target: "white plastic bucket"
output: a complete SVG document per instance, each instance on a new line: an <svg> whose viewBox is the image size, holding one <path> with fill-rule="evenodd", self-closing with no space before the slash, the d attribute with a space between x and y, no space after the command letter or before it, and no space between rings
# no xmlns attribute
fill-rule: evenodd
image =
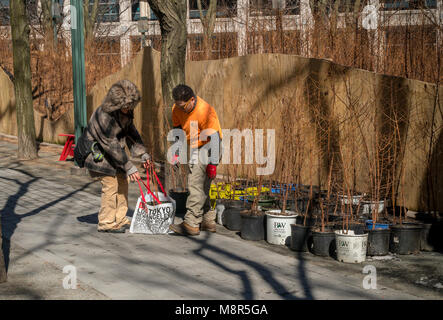
<svg viewBox="0 0 443 320"><path fill-rule="evenodd" d="M351 203L353 204L351 205L358 205L360 201L361 201L364 196L365 195L357 195L349 197L348 195L341 195L340 198L341 198L341 202L343 205L347 205Z"/></svg>
<svg viewBox="0 0 443 320"><path fill-rule="evenodd" d="M281 210L270 210L266 212L267 238L267 242L273 244L278 245L282 245L289 244L291 233L291 229L290 225L296 223L296 219L297 215L295 212L286 210L287 216L283 215L275 215L281 212Z"/></svg>
<svg viewBox="0 0 443 320"><path fill-rule="evenodd" d="M218 224L223 225L223 213L225 209L225 205L221 204L217 204L215 208L216 212L216 220Z"/></svg>
<svg viewBox="0 0 443 320"><path fill-rule="evenodd" d="M363 212L363 214L369 214L375 211L375 209L377 206L378 203L378 208L377 212L380 213L382 213L385 207L385 202L383 201L376 202L364 201L366 202L362 202Z"/></svg>
<svg viewBox="0 0 443 320"><path fill-rule="evenodd" d="M336 245L337 255L337 260L342 262L349 263L360 263L365 261L366 259L367 248L368 234L356 235L355 236L354 231L350 230L349 229L348 234L344 234L342 230L335 230Z"/></svg>

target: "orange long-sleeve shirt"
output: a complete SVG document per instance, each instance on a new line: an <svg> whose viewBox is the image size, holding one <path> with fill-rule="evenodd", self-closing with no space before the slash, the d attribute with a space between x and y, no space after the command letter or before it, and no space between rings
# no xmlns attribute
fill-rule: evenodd
<svg viewBox="0 0 443 320"><path fill-rule="evenodd" d="M207 141L202 141L200 135L201 131L208 129L212 129L208 136L218 131L221 140L222 138L222 131L218 117L214 108L201 98L197 96L197 102L195 108L189 113L187 113L180 108L174 105L172 109L172 121L174 127L181 127L185 131L187 140L191 144L191 148L195 148L195 142L197 142L197 147L199 148L209 142L209 138ZM197 124L196 129L193 136L191 138L191 122L196 120ZM196 132L197 136L195 136Z"/></svg>

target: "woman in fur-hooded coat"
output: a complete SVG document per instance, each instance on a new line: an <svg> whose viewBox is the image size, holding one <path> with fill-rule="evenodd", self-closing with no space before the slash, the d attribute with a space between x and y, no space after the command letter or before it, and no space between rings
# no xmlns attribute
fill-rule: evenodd
<svg viewBox="0 0 443 320"><path fill-rule="evenodd" d="M103 102L94 112L91 117L85 132L85 139L97 142L98 149L103 155L103 159L99 161L95 160L93 153L89 154L85 161L85 166L90 172L93 177L98 177L102 184L102 199L99 217L98 231L123 232L131 225L126 216L128 208L127 202L128 196L128 176L133 180L139 179L137 167L130 161L125 151L125 143L134 157L140 157L146 163L150 161L150 157L147 153L139 133L133 123L133 111L141 99L139 91L133 83L127 80L121 80L112 85Z"/></svg>

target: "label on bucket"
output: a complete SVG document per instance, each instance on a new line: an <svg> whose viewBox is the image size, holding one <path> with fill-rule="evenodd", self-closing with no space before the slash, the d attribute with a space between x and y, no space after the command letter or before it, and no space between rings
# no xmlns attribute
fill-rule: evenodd
<svg viewBox="0 0 443 320"><path fill-rule="evenodd" d="M365 242L355 242L351 243L351 241L338 239L338 246L344 250L346 251L355 250L366 249L367 243Z"/></svg>
<svg viewBox="0 0 443 320"><path fill-rule="evenodd" d="M273 230L275 234L286 235L286 223L280 222L274 222L274 225Z"/></svg>
<svg viewBox="0 0 443 320"><path fill-rule="evenodd" d="M337 258L339 261L346 262L357 263L365 260L366 253L367 249L367 238L363 238L357 237L358 238L342 237L336 237L337 253Z"/></svg>
<svg viewBox="0 0 443 320"><path fill-rule="evenodd" d="M295 224L296 218L294 217L285 217L283 216L279 217L275 217L268 215L267 218L267 241L272 244L276 244L283 245L287 244L291 235L291 229L290 225Z"/></svg>

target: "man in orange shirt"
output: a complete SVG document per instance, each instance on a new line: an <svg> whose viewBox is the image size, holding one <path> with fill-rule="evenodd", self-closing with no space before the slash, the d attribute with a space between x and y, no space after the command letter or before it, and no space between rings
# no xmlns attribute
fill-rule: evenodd
<svg viewBox="0 0 443 320"><path fill-rule="evenodd" d="M197 235L202 231L216 232L215 213L210 207L209 193L211 182L216 176L216 166L218 165L221 155L221 150L222 132L217 114L212 106L211 106L200 97L196 96L191 88L185 85L178 85L172 92L175 103L172 109L172 120L174 128L181 128L186 135L187 143L191 150L190 154L188 182L189 194L186 205L187 211L184 220L181 224L174 224L170 226L171 230L178 234L185 235ZM178 164L178 154L176 154L173 160L173 165ZM214 152L213 148L215 143L218 152ZM204 149L208 150L208 154L204 155Z"/></svg>

